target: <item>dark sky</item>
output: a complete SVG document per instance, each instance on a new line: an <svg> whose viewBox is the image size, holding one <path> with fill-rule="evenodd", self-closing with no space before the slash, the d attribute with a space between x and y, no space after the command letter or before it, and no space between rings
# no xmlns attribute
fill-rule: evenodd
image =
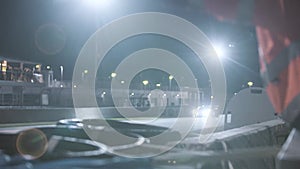
<svg viewBox="0 0 300 169"><path fill-rule="evenodd" d="M170 13L179 16L188 20L200 28L212 41L224 44L228 50L226 56L223 60L228 86L228 92L235 92L240 90L241 86L251 79L257 86L261 85L258 69L258 59L256 37L254 27L247 25L243 25L232 23L222 23L217 21L212 17L206 14L201 7L197 7L188 1L178 0L105 0L111 4L102 7L88 6L85 2L89 0L0 0L0 56L17 59L27 60L42 63L44 66L51 65L55 72L59 72L59 66L63 64L65 72L65 78L71 79L74 64L81 48L87 40L97 29L115 19L125 15L140 12L153 11ZM167 48L168 44L177 43L172 41L166 42L166 38L157 37L157 36L146 35L143 37L136 37L127 40L133 51L142 48L155 45L158 40ZM191 66L200 81L207 82L207 74L201 67L201 63L190 61ZM121 61L123 56L115 57L112 55L107 58L107 62L114 66ZM194 56L187 54L191 56L186 56L187 63ZM140 44L140 41L145 41L144 46L139 46L134 44ZM200 83L201 87L206 87L207 83ZM124 49L120 43L116 48ZM234 44L233 48L228 47L229 44Z"/></svg>

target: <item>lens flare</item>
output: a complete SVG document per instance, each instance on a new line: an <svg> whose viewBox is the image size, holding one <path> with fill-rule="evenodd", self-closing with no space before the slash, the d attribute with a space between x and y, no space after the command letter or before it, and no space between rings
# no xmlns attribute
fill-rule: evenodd
<svg viewBox="0 0 300 169"><path fill-rule="evenodd" d="M16 142L16 147L19 154L21 155L26 159L30 160L32 159L36 159L40 157L46 152L48 145L47 137L46 136L41 130L37 129L31 129L21 132L18 136Z"/></svg>

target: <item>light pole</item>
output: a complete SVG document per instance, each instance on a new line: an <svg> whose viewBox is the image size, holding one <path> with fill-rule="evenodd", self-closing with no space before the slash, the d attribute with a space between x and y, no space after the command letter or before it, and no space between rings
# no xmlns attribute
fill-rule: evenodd
<svg viewBox="0 0 300 169"><path fill-rule="evenodd" d="M175 77L171 75L169 75L168 79L169 77L169 91L171 91L171 89L172 79Z"/></svg>
<svg viewBox="0 0 300 169"><path fill-rule="evenodd" d="M146 86L150 83L149 82L148 80L143 80L142 82L145 88L143 89L146 90Z"/></svg>
<svg viewBox="0 0 300 169"><path fill-rule="evenodd" d="M63 82L63 70L64 72L63 66L60 66L61 79L61 82Z"/></svg>
<svg viewBox="0 0 300 169"><path fill-rule="evenodd" d="M86 69L82 72L82 81L86 80L85 79L86 73L87 75L89 71Z"/></svg>

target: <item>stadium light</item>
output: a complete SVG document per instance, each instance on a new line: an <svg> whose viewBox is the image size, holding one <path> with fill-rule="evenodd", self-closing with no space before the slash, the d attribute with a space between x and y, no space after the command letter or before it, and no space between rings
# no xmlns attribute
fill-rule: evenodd
<svg viewBox="0 0 300 169"><path fill-rule="evenodd" d="M251 81L250 81L246 84L250 87L251 87L255 84Z"/></svg>
<svg viewBox="0 0 300 169"><path fill-rule="evenodd" d="M144 80L143 82L142 80L143 85L145 86L149 84L149 81L148 80Z"/></svg>
<svg viewBox="0 0 300 169"><path fill-rule="evenodd" d="M110 0L82 0L83 3L88 6L93 8L104 7L108 5L109 1Z"/></svg>
<svg viewBox="0 0 300 169"><path fill-rule="evenodd" d="M113 72L112 74L111 72L111 77L114 78L117 76L117 73Z"/></svg>
<svg viewBox="0 0 300 169"><path fill-rule="evenodd" d="M214 49L217 54L219 58L221 58L225 56L226 52L225 48L221 45L216 45L215 44Z"/></svg>

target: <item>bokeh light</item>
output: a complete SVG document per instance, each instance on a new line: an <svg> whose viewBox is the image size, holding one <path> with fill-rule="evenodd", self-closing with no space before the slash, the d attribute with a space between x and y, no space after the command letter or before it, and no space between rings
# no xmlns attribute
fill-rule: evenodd
<svg viewBox="0 0 300 169"><path fill-rule="evenodd" d="M24 158L29 160L34 159L36 159L40 157L46 152L48 145L47 137L46 136L41 130L37 129L29 129L31 130L22 131L18 136L16 142L16 146L18 153L24 157Z"/></svg>

